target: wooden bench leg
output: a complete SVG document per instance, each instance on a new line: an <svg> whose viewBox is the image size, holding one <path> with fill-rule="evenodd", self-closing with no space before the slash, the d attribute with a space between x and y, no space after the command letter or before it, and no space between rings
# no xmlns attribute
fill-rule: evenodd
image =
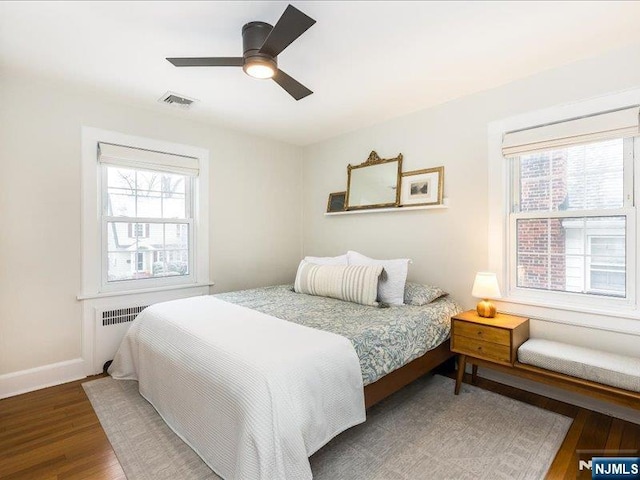
<svg viewBox="0 0 640 480"><path fill-rule="evenodd" d="M456 379L455 389L454 391L455 395L459 395L460 388L464 374L466 365L466 355L460 354L458 357L458 367Z"/></svg>
<svg viewBox="0 0 640 480"><path fill-rule="evenodd" d="M473 364L472 367L472 384L474 384L475 385L477 381L477 377L478 367L476 364Z"/></svg>

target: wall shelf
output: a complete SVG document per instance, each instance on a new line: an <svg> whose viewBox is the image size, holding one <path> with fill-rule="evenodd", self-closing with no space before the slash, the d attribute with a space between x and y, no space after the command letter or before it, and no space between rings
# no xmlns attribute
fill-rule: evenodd
<svg viewBox="0 0 640 480"><path fill-rule="evenodd" d="M449 208L448 202L448 198L443 199L443 204L439 205L416 206L398 207L365 209L359 210L355 210L335 212L329 212L323 214L326 216L345 215L356 214L373 213L392 212L407 211L424 210L441 209L445 209Z"/></svg>

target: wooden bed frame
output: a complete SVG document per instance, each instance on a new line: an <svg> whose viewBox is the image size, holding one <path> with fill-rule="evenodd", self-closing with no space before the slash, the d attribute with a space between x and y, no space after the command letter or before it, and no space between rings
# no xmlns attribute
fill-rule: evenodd
<svg viewBox="0 0 640 480"><path fill-rule="evenodd" d="M365 405L367 409L374 405L435 368L454 356L450 349L450 340L446 340L445 342L402 367L386 375L375 382L364 387Z"/></svg>

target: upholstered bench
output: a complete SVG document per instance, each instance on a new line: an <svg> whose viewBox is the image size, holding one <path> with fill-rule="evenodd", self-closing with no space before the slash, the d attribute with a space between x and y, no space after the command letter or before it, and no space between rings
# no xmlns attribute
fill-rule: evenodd
<svg viewBox="0 0 640 480"><path fill-rule="evenodd" d="M558 372L571 376L631 391L640 392L640 359L586 348L548 340L538 339L530 339L518 349L518 361L524 364L533 365L541 368Z"/></svg>
<svg viewBox="0 0 640 480"><path fill-rule="evenodd" d="M635 408L640 409L640 357L625 356L543 339L529 339L518 348L518 360L514 366L514 370L519 371L520 375L535 380L541 380L547 383Z"/></svg>

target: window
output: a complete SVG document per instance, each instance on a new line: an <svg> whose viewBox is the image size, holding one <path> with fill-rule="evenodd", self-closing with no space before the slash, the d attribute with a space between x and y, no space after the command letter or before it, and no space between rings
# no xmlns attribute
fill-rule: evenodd
<svg viewBox="0 0 640 480"><path fill-rule="evenodd" d="M194 227L191 204L192 176L159 171L128 168L107 164L103 167L103 226L107 239L107 247L104 254L108 257L106 279L107 283L145 279L188 275L190 271L190 233ZM132 258L133 262L120 261ZM178 254L171 257L164 253Z"/></svg>
<svg viewBox="0 0 640 480"><path fill-rule="evenodd" d="M632 205L632 192L625 192L625 176L632 176L632 161L625 165L625 148L631 157L633 153L633 141L620 138L522 155L511 160L513 184L511 223L514 239L515 287L520 288L568 292L617 297L626 297L626 277L627 263L626 248L628 207Z"/></svg>
<svg viewBox="0 0 640 480"><path fill-rule="evenodd" d="M507 162L510 181L508 190L509 210L506 233L506 276L508 295L515 299L554 300L570 304L573 297L578 302L624 302L635 301L636 214L634 200L634 155L638 132L638 107L505 133L503 137L502 153Z"/></svg>
<svg viewBox="0 0 640 480"><path fill-rule="evenodd" d="M208 235L208 150L90 128L83 128L83 292L80 298L87 298L165 289L209 286Z"/></svg>

